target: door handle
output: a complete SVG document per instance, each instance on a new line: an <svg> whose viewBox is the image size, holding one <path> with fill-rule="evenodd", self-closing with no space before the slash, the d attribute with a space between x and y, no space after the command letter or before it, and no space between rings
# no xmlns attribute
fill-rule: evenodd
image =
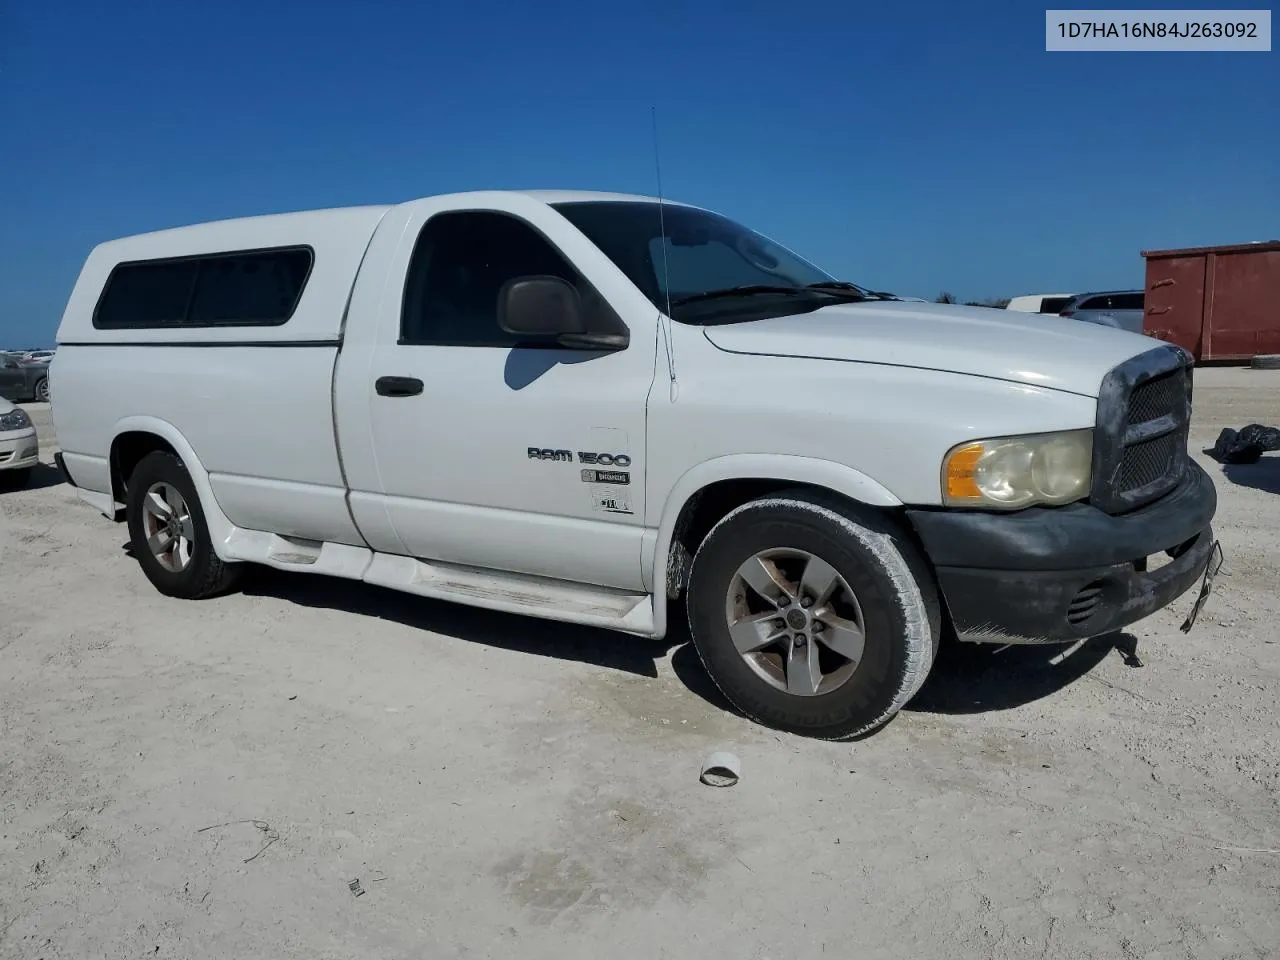
<svg viewBox="0 0 1280 960"><path fill-rule="evenodd" d="M421 394L424 387L423 381L418 378L394 376L384 376L377 379L375 383L375 388L378 395L389 397L407 397Z"/></svg>

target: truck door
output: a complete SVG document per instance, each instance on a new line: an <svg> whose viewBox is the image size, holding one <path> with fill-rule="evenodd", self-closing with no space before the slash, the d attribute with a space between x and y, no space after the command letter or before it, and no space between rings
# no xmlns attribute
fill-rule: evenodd
<svg viewBox="0 0 1280 960"><path fill-rule="evenodd" d="M411 206L380 290L376 339L365 346L350 328L339 369L340 432L355 518L373 548L423 558L634 590L643 589L641 566L645 483L645 410L657 360L653 326L642 332L632 328L629 347L613 352L567 349L552 342L522 343L500 329L495 308L504 282L521 276L552 275L574 284L585 297L600 294L623 276L601 255L583 257L582 245L599 254L551 208L527 200L518 213L500 209L443 209L429 200ZM367 441L348 442L360 429L350 398L360 392Z"/></svg>

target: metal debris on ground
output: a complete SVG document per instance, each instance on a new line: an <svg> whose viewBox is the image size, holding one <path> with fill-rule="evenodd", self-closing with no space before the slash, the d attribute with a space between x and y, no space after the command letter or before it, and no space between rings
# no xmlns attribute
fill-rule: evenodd
<svg viewBox="0 0 1280 960"><path fill-rule="evenodd" d="M365 893L365 892L358 877L349 881L348 886L353 896L358 897Z"/></svg>
<svg viewBox="0 0 1280 960"><path fill-rule="evenodd" d="M1138 641L1136 637L1130 635L1118 637L1113 646L1121 656L1126 666L1133 668L1140 668L1144 665L1137 652Z"/></svg>
<svg viewBox="0 0 1280 960"><path fill-rule="evenodd" d="M718 787L728 787L737 784L740 778L741 762L737 756L728 752L717 752L710 755L703 764L700 775L701 782L707 785Z"/></svg>
<svg viewBox="0 0 1280 960"><path fill-rule="evenodd" d="M255 854L241 861L247 864L262 855L269 847L280 839L279 832L272 827L268 822L255 819L242 819L203 827L195 832L200 833L229 826L246 823L253 824L263 835L265 841Z"/></svg>

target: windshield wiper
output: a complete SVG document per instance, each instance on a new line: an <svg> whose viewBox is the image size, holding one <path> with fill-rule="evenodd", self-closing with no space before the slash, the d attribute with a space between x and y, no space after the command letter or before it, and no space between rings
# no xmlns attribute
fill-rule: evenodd
<svg viewBox="0 0 1280 960"><path fill-rule="evenodd" d="M758 284L750 284L727 288L711 290L681 297L671 302L673 307L697 301L763 294L805 294L810 292L806 287Z"/></svg>
<svg viewBox="0 0 1280 960"><path fill-rule="evenodd" d="M804 295L821 295L852 300L864 300L869 298L866 292L853 285L839 282L825 282L803 286L792 286L757 284L744 285L692 294L672 301L672 307L697 301L763 294Z"/></svg>
<svg viewBox="0 0 1280 960"><path fill-rule="evenodd" d="M825 281L807 285L809 289L814 289L826 292L848 292L852 298L861 299L895 300L900 299L894 294L869 290L847 281Z"/></svg>

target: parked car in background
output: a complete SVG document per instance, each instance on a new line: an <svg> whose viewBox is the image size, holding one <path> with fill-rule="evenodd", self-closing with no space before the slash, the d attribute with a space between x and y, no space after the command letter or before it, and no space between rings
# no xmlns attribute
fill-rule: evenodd
<svg viewBox="0 0 1280 960"><path fill-rule="evenodd" d="M38 443L36 431L28 414L8 401L0 398L0 490L19 489L26 485L32 469L38 461Z"/></svg>
<svg viewBox="0 0 1280 960"><path fill-rule="evenodd" d="M1114 327L1135 333L1142 333L1144 329L1145 293L1142 289L1125 291L1097 292L1080 294L1061 310L1060 315L1081 321Z"/></svg>
<svg viewBox="0 0 1280 960"><path fill-rule="evenodd" d="M51 350L37 350L27 352L21 356L21 361L27 363L47 363L51 361L55 355L55 351Z"/></svg>
<svg viewBox="0 0 1280 960"><path fill-rule="evenodd" d="M1059 314L1077 295L1068 293L1059 293L1055 294L1034 294L1015 297L1010 300L1005 309L1019 312L1053 314Z"/></svg>
<svg viewBox="0 0 1280 960"><path fill-rule="evenodd" d="M15 355L0 355L0 398L16 401L33 401L47 402L49 398L49 366L47 361L26 363Z"/></svg>

